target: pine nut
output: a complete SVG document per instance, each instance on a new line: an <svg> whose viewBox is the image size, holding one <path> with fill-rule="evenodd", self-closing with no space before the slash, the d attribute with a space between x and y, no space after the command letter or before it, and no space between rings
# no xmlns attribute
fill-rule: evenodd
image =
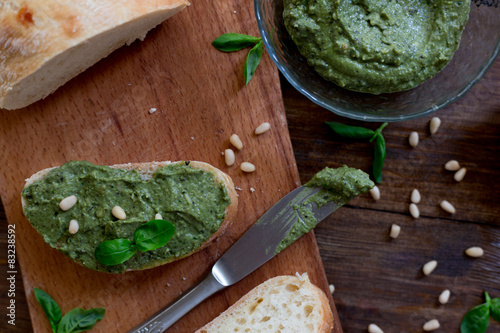
<svg viewBox="0 0 500 333"><path fill-rule="evenodd" d="M235 155L233 150L231 149L226 149L224 153L225 161L225 162L227 166L231 166L234 164L235 160Z"/></svg>
<svg viewBox="0 0 500 333"><path fill-rule="evenodd" d="M466 255L470 256L475 258L483 256L484 252L484 250L480 247L471 247L465 250Z"/></svg>
<svg viewBox="0 0 500 333"><path fill-rule="evenodd" d="M421 196L418 190L414 188L411 194L411 202L417 204L421 201Z"/></svg>
<svg viewBox="0 0 500 333"><path fill-rule="evenodd" d="M390 232L390 237L394 239L398 237L400 233L401 229L400 225L392 224Z"/></svg>
<svg viewBox="0 0 500 333"><path fill-rule="evenodd" d="M440 303L444 305L444 304L448 303L450 296L450 290L446 289L440 294L438 299Z"/></svg>
<svg viewBox="0 0 500 333"><path fill-rule="evenodd" d="M126 214L124 210L119 206L114 206L112 209L112 213L117 219L121 220L125 220L126 218Z"/></svg>
<svg viewBox="0 0 500 333"><path fill-rule="evenodd" d="M444 168L449 171L456 171L460 169L460 165L459 165L458 161L454 160L450 160L445 164Z"/></svg>
<svg viewBox="0 0 500 333"><path fill-rule="evenodd" d="M440 324L438 320L437 319L433 319L427 322L423 325L423 330L426 331L432 331L437 329L440 328Z"/></svg>
<svg viewBox="0 0 500 333"><path fill-rule="evenodd" d="M378 201L380 198L380 191L378 187L376 186L373 187L373 188L369 190L370 193L372 197L375 201Z"/></svg>
<svg viewBox="0 0 500 333"><path fill-rule="evenodd" d="M430 122L429 127L429 129L431 134L435 134L439 128L441 124L441 122L440 118L436 117L433 117Z"/></svg>
<svg viewBox="0 0 500 333"><path fill-rule="evenodd" d="M441 201L440 205L443 210L451 214L454 214L456 211L453 205L447 201L446 200L442 200L444 201Z"/></svg>
<svg viewBox="0 0 500 333"><path fill-rule="evenodd" d="M251 172L255 171L255 166L252 164L248 162L242 162L240 166L241 170L248 173Z"/></svg>
<svg viewBox="0 0 500 333"><path fill-rule="evenodd" d="M156 215L155 213L155 220L162 220L163 219L161 214L157 213Z"/></svg>
<svg viewBox="0 0 500 333"><path fill-rule="evenodd" d="M243 147L242 141L241 140L237 134L233 134L229 139L230 143L236 148L239 150L241 150Z"/></svg>
<svg viewBox="0 0 500 333"><path fill-rule="evenodd" d="M255 129L255 134L258 135L262 134L266 132L270 129L270 124L267 122L265 122L261 124Z"/></svg>
<svg viewBox="0 0 500 333"><path fill-rule="evenodd" d="M411 147L416 147L418 145L419 141L419 136L417 132L411 132L409 136L409 143Z"/></svg>
<svg viewBox="0 0 500 333"><path fill-rule="evenodd" d="M437 262L436 260L432 260L424 265L422 269L423 272L426 276L432 273L437 266Z"/></svg>
<svg viewBox="0 0 500 333"><path fill-rule="evenodd" d="M335 288L333 284L330 284L329 287L330 293L333 294L335 290Z"/></svg>
<svg viewBox="0 0 500 333"><path fill-rule="evenodd" d="M70 209L75 205L77 201L77 197L74 195L72 195L65 198L60 201L59 206L62 209L60 210L66 211Z"/></svg>
<svg viewBox="0 0 500 333"><path fill-rule="evenodd" d="M454 179L458 182L462 181L465 176L465 175L467 171L465 167L461 167L454 175Z"/></svg>
<svg viewBox="0 0 500 333"><path fill-rule="evenodd" d="M419 210L417 205L413 203L411 203L409 207L410 215L411 213L412 217L416 219L419 218L420 214Z"/></svg>
<svg viewBox="0 0 500 333"><path fill-rule="evenodd" d="M382 329L375 324L374 325L373 323L368 326L368 332L371 333L384 333Z"/></svg>
<svg viewBox="0 0 500 333"><path fill-rule="evenodd" d="M79 225L77 220L74 219L70 221L68 230L70 234L75 234L77 233L79 229Z"/></svg>

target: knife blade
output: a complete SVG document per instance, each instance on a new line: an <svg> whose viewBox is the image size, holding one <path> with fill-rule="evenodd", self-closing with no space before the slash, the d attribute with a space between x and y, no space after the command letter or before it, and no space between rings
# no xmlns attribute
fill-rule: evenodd
<svg viewBox="0 0 500 333"><path fill-rule="evenodd" d="M331 201L323 205L319 205L312 199L323 188L319 187L306 187L302 186L289 193L273 206L248 230L240 238L214 265L209 273L201 282L172 304L163 309L133 329L128 333L160 333L164 331L198 304L215 293L237 282L261 266L294 241L283 242L296 223L303 224L311 223L310 217L303 214L313 213L317 224L342 205Z"/></svg>

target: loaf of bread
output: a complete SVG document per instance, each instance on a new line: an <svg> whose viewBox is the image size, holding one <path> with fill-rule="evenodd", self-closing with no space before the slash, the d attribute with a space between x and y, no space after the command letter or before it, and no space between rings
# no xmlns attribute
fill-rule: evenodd
<svg viewBox="0 0 500 333"><path fill-rule="evenodd" d="M138 39L143 39L148 31L189 5L187 0L9 0L0 2L0 108L9 109L18 109L44 98L53 92L59 87L124 44L129 44Z"/></svg>
<svg viewBox="0 0 500 333"><path fill-rule="evenodd" d="M60 167L44 169L36 173L26 180L21 199L24 213L34 228L41 234L45 241L87 268L110 273L121 273L132 270L140 270L154 267L186 257L204 248L228 228L233 220L237 210L237 195L231 178L220 170L206 163L196 161L135 163L114 165L110 167L99 166L83 161L66 163ZM94 252L99 243L109 239L126 238L133 240L133 232L144 223L158 218L156 214L162 215L161 219L167 220L175 226L176 232L174 236L165 246L153 251L139 252L123 264L107 266L97 262ZM123 206L127 218L117 218L111 209L115 206ZM73 195L78 199L67 209L62 207L62 200ZM70 224L72 220L76 220L79 226L77 232L72 232Z"/></svg>
<svg viewBox="0 0 500 333"><path fill-rule="evenodd" d="M295 333L328 333L333 329L333 317L327 297L322 290L310 283L307 272L300 276L279 276L268 280L253 289L211 322L195 332L200 333L268 332Z"/></svg>

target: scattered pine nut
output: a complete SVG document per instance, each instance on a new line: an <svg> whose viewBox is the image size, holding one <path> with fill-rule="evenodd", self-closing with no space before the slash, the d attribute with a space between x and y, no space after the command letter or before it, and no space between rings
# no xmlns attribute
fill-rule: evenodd
<svg viewBox="0 0 500 333"><path fill-rule="evenodd" d="M480 247L471 247L465 250L466 255L467 255L471 257L475 258L483 256L484 252L484 250Z"/></svg>
<svg viewBox="0 0 500 333"><path fill-rule="evenodd" d="M458 161L454 160L451 160L447 162L444 167L445 167L446 170L451 171L456 171L460 169L460 165L459 165Z"/></svg>
<svg viewBox="0 0 500 333"><path fill-rule="evenodd" d="M233 134L229 139L230 143L236 148L239 150L240 150L244 147L243 146L242 142L237 134Z"/></svg>
<svg viewBox="0 0 500 333"><path fill-rule="evenodd" d="M163 219L161 214L157 213L156 215L155 213L155 220L162 220Z"/></svg>
<svg viewBox="0 0 500 333"><path fill-rule="evenodd" d="M415 204L418 204L421 200L421 196L418 190L414 188L411 194L411 202Z"/></svg>
<svg viewBox="0 0 500 333"><path fill-rule="evenodd" d="M437 329L440 328L440 324L438 320L437 319L433 319L427 322L423 325L423 330L426 331L432 331Z"/></svg>
<svg viewBox="0 0 500 333"><path fill-rule="evenodd" d="M255 169L256 169L254 165L248 162L242 162L240 166L241 170L248 173L251 172L255 171Z"/></svg>
<svg viewBox="0 0 500 333"><path fill-rule="evenodd" d="M422 269L423 272L426 276L432 273L437 266L437 262L436 260L432 260L424 265Z"/></svg>
<svg viewBox="0 0 500 333"><path fill-rule="evenodd" d="M373 187L373 188L369 190L370 193L372 197L375 201L378 201L380 198L380 191L378 187L376 186Z"/></svg>
<svg viewBox="0 0 500 333"><path fill-rule="evenodd" d="M413 203L411 203L409 207L410 215L411 213L412 217L416 219L419 218L420 214L419 210L417 205Z"/></svg>
<svg viewBox="0 0 500 333"><path fill-rule="evenodd" d="M262 134L266 132L270 129L270 124L267 122L265 122L261 124L255 129L255 134L258 135Z"/></svg>
<svg viewBox="0 0 500 333"><path fill-rule="evenodd" d="M75 234L77 233L79 229L79 225L77 220L73 219L72 219L69 224L69 226L68 230L70 234Z"/></svg>
<svg viewBox="0 0 500 333"><path fill-rule="evenodd" d="M60 210L66 211L70 209L75 205L77 201L77 197L74 195L72 195L65 198L60 201L59 206L62 209Z"/></svg>
<svg viewBox="0 0 500 333"><path fill-rule="evenodd" d="M375 324L374 325L373 323L368 326L368 332L371 333L384 333L382 329Z"/></svg>
<svg viewBox="0 0 500 333"><path fill-rule="evenodd" d="M454 214L456 211L453 205L447 201L446 200L442 200L444 201L441 201L440 205L443 210L451 214Z"/></svg>
<svg viewBox="0 0 500 333"><path fill-rule="evenodd" d="M411 132L409 136L409 143L411 147L416 147L418 145L419 141L419 137L418 133L414 131L415 132Z"/></svg>
<svg viewBox="0 0 500 333"><path fill-rule="evenodd" d="M225 162L227 166L231 166L234 164L235 160L235 155L233 150L231 149L226 149L224 153L225 161Z"/></svg>
<svg viewBox="0 0 500 333"><path fill-rule="evenodd" d="M461 167L454 175L454 179L458 182L462 181L465 176L465 175L467 171L465 167Z"/></svg>
<svg viewBox="0 0 500 333"><path fill-rule="evenodd" d="M441 122L440 118L436 117L433 117L430 122L429 127L430 132L431 134L435 134L438 130L441 124Z"/></svg>
<svg viewBox="0 0 500 333"><path fill-rule="evenodd" d="M448 303L450 296L450 290L446 289L440 294L438 299L440 303L444 305L444 304Z"/></svg>
<svg viewBox="0 0 500 333"><path fill-rule="evenodd" d="M117 219L121 220L125 220L126 218L126 214L124 210L119 206L114 206L112 209L112 213Z"/></svg>
<svg viewBox="0 0 500 333"><path fill-rule="evenodd" d="M331 294L333 294L335 290L335 288L333 284L329 284L329 289Z"/></svg>
<svg viewBox="0 0 500 333"><path fill-rule="evenodd" d="M390 232L390 237L394 239L398 237L400 233L401 229L400 225L392 224Z"/></svg>

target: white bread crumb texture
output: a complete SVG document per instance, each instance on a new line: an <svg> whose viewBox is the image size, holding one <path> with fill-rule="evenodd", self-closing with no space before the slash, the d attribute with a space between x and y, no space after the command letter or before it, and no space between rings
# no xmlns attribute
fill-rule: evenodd
<svg viewBox="0 0 500 333"><path fill-rule="evenodd" d="M197 332L206 333L216 332L220 333L245 332L275 332L279 333L296 332L306 333L311 332L324 332L325 311L318 297L318 289L311 284L306 274L299 277L282 276L268 280L257 287L208 325Z"/></svg>

